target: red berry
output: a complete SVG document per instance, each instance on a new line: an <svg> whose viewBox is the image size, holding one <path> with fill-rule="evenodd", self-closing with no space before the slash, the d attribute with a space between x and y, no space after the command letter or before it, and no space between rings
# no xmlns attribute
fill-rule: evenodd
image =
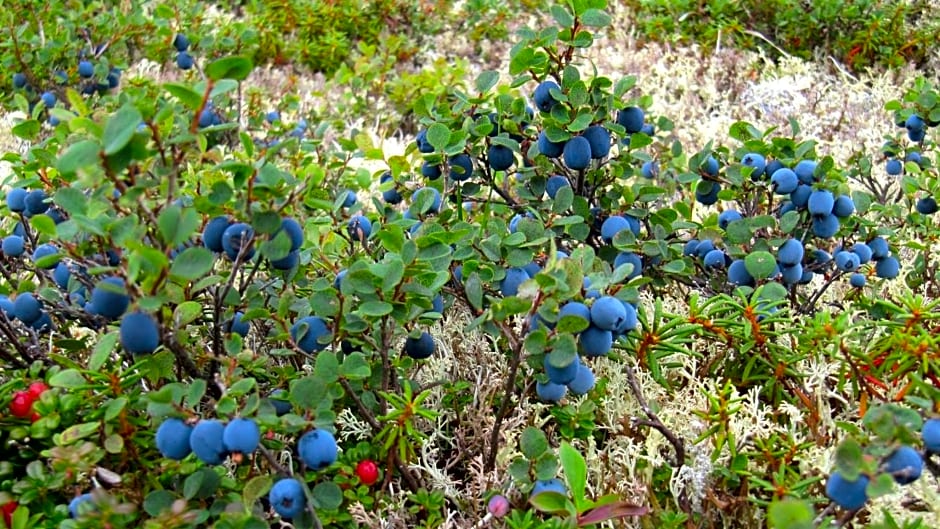
<svg viewBox="0 0 940 529"><path fill-rule="evenodd" d="M19 504L15 501L10 501L0 506L0 510L2 513L3 518L6 527L12 527L12 516Z"/></svg>
<svg viewBox="0 0 940 529"><path fill-rule="evenodd" d="M10 405L10 411L13 416L20 418L24 418L29 417L32 412L32 406L35 399L28 391L17 391L14 395Z"/></svg>
<svg viewBox="0 0 940 529"><path fill-rule="evenodd" d="M34 399L38 399L42 393L50 388L42 381L37 381L30 384L27 390L34 398Z"/></svg>
<svg viewBox="0 0 940 529"><path fill-rule="evenodd" d="M31 422L33 422L33 423L37 421L41 418L40 414L37 412L33 412L30 418Z"/></svg>
<svg viewBox="0 0 940 529"><path fill-rule="evenodd" d="M364 485L370 486L378 480L379 474L379 469L376 463L373 461L366 459L358 463L355 470L356 474Z"/></svg>

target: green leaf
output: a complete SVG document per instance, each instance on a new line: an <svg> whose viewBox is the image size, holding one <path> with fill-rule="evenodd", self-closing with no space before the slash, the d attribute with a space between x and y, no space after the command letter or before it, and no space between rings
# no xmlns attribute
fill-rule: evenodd
<svg viewBox="0 0 940 529"><path fill-rule="evenodd" d="M362 303L356 311L363 315L363 316L376 318L390 314L393 310L393 306L389 303L382 301L367 301L369 302Z"/></svg>
<svg viewBox="0 0 940 529"><path fill-rule="evenodd" d="M212 269L215 259L215 257L211 251L201 246L188 248L179 254L173 259L170 271L170 275L186 280L192 281L200 278L206 274Z"/></svg>
<svg viewBox="0 0 940 529"><path fill-rule="evenodd" d="M96 433L101 427L101 423L96 421L77 424L69 427L59 434L59 442L64 445L73 443Z"/></svg>
<svg viewBox="0 0 940 529"><path fill-rule="evenodd" d="M564 6L557 4L553 4L550 9L552 15L556 23L563 28L571 28L574 24L574 19L572 16Z"/></svg>
<svg viewBox="0 0 940 529"><path fill-rule="evenodd" d="M496 85L499 79L499 72L495 70L484 70L477 78L475 84L477 91L481 93L486 92Z"/></svg>
<svg viewBox="0 0 940 529"><path fill-rule="evenodd" d="M777 264L776 260L772 254L766 251L755 251L745 257L745 265L746 269L751 276L758 279L767 278L774 270Z"/></svg>
<svg viewBox="0 0 940 529"><path fill-rule="evenodd" d="M56 192L54 198L54 202L71 215L79 214L83 215L87 213L88 197L84 195L81 191L72 187L61 187Z"/></svg>
<svg viewBox="0 0 940 529"><path fill-rule="evenodd" d="M586 26L599 28L608 26L611 22L611 16L599 9L590 8L586 10L581 17L581 22Z"/></svg>
<svg viewBox="0 0 940 529"><path fill-rule="evenodd" d="M321 509L328 510L337 509L342 504L343 498L342 491L338 485L332 481L324 481L315 485L311 491L314 501L314 505Z"/></svg>
<svg viewBox="0 0 940 529"><path fill-rule="evenodd" d="M177 328L181 328L190 323L196 320L202 316L203 308L203 304L196 301L187 301L178 305L174 311L174 323Z"/></svg>
<svg viewBox="0 0 940 529"><path fill-rule="evenodd" d="M857 479L861 471L862 461L862 448L858 442L851 438L848 438L837 447L835 454L835 465L840 474L848 480L853 481Z"/></svg>
<svg viewBox="0 0 940 529"><path fill-rule="evenodd" d="M165 83L164 88L171 94L192 110L195 111L201 108L203 104L203 94L195 91L193 89L186 85L178 83Z"/></svg>
<svg viewBox="0 0 940 529"><path fill-rule="evenodd" d="M244 505L250 508L254 503L265 495L269 491L273 484L273 477L270 475L260 475L254 477L245 484L242 492Z"/></svg>
<svg viewBox="0 0 940 529"><path fill-rule="evenodd" d="M444 151L450 141L451 133L447 126L440 123L433 123L428 129L426 135L426 139L437 152Z"/></svg>
<svg viewBox="0 0 940 529"><path fill-rule="evenodd" d="M94 349L89 359L88 370L97 372L102 368L115 350L119 339L119 331L113 331L101 337L96 344Z"/></svg>
<svg viewBox="0 0 940 529"><path fill-rule="evenodd" d="M815 517L815 513L811 505L806 501L789 498L772 502L768 509L767 516L770 529L811 529L814 527L813 520Z"/></svg>
<svg viewBox="0 0 940 529"><path fill-rule="evenodd" d="M214 495L221 482L220 476L213 469L204 467L197 470L184 481L183 494L186 499L206 499Z"/></svg>
<svg viewBox="0 0 940 529"><path fill-rule="evenodd" d="M889 494L895 489L895 482L893 477L890 473L884 472L873 477L869 482L866 488L866 492L869 498L875 498Z"/></svg>
<svg viewBox="0 0 940 529"><path fill-rule="evenodd" d="M88 139L74 144L59 158L57 165L58 170L64 175L70 175L74 174L80 169L99 163L100 144L95 140Z"/></svg>
<svg viewBox="0 0 940 529"><path fill-rule="evenodd" d="M246 57L238 56L232 56L219 59L209 64L205 69L206 74L211 80L216 81L223 79L233 79L239 81L246 79L251 72L254 66L251 60Z"/></svg>
<svg viewBox="0 0 940 529"><path fill-rule="evenodd" d="M316 360L314 371L314 375L328 384L337 381L339 377L339 365L337 357L334 352L326 350L319 353Z"/></svg>
<svg viewBox="0 0 940 529"><path fill-rule="evenodd" d="M363 353L359 352L353 352L345 357L340 370L342 376L350 380L358 380L368 378L371 374L371 370L367 362Z"/></svg>
<svg viewBox="0 0 940 529"><path fill-rule="evenodd" d="M40 214L32 216L29 220L30 225L39 233L50 237L56 237L56 225L52 218L45 214ZM36 262L36 266L42 268L46 268L54 263L48 259L41 259L42 262L38 261ZM54 261L56 262L60 259L56 259Z"/></svg>
<svg viewBox="0 0 940 529"><path fill-rule="evenodd" d="M125 147L130 141L134 135L138 126L142 120L141 114L136 107L128 103L110 117L105 127L102 139L103 141L105 154L110 156L116 153Z"/></svg>
<svg viewBox="0 0 940 529"><path fill-rule="evenodd" d="M173 205L163 211L158 219L158 226L162 237L164 241L168 246L175 247L189 240L198 228L200 221L199 215L194 208L186 208L184 209L179 206Z"/></svg>
<svg viewBox="0 0 940 529"><path fill-rule="evenodd" d="M50 386L54 387L69 388L75 388L83 386L87 384L85 377L76 369L67 369L57 373L50 378L49 381Z"/></svg>
<svg viewBox="0 0 940 529"><path fill-rule="evenodd" d="M536 459L548 449L548 442L544 432L537 428L531 426L524 429L520 437L520 448L523 454L527 459L532 460Z"/></svg>
<svg viewBox="0 0 940 529"><path fill-rule="evenodd" d="M22 121L21 121L12 127L11 131L13 135L19 138L27 140L31 140L37 136L41 130L41 125L39 121L35 119L27 119Z"/></svg>
<svg viewBox="0 0 940 529"><path fill-rule="evenodd" d="M563 442L559 448L559 456L571 496L579 512L585 497L586 480L587 472L586 463L582 455L567 442Z"/></svg>
<svg viewBox="0 0 940 529"><path fill-rule="evenodd" d="M326 385L320 378L313 376L307 376L293 380L290 390L290 399L293 404L298 407L305 410L314 410L326 392Z"/></svg>
<svg viewBox="0 0 940 529"><path fill-rule="evenodd" d="M567 497L555 491L544 491L530 497L528 502L538 510L543 512L562 516L568 514L575 515L576 511L575 507Z"/></svg>
<svg viewBox="0 0 940 529"><path fill-rule="evenodd" d="M165 490L155 490L147 495L143 503L144 511L152 517L156 517L168 510L176 499L176 497L172 492Z"/></svg>

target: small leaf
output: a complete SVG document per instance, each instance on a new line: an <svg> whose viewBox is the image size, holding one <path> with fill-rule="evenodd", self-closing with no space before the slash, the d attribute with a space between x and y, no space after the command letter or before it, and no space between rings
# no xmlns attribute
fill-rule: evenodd
<svg viewBox="0 0 940 529"><path fill-rule="evenodd" d="M496 85L499 79L499 72L495 70L484 70L477 78L475 84L478 92L482 93L486 92Z"/></svg>
<svg viewBox="0 0 940 529"><path fill-rule="evenodd" d="M260 475L252 478L245 484L242 492L244 505L249 507L253 505L256 501L264 496L270 489L273 483L273 479L271 475Z"/></svg>
<svg viewBox="0 0 940 529"><path fill-rule="evenodd" d="M576 506L580 507L585 497L586 480L587 470L585 460L581 454L567 442L563 442L559 448L559 457L568 485L570 494Z"/></svg>
<svg viewBox="0 0 940 529"><path fill-rule="evenodd" d="M104 153L109 156L121 151L130 141L133 137L142 119L141 113L132 104L126 104L109 118L104 130L102 139L104 144Z"/></svg>
<svg viewBox="0 0 940 529"><path fill-rule="evenodd" d="M846 479L850 481L856 480L860 473L862 462L862 449L859 443L853 439L849 438L842 442L837 448L835 454L835 465L840 474Z"/></svg>
<svg viewBox="0 0 940 529"><path fill-rule="evenodd" d="M815 515L813 508L808 502L790 498L775 501L769 506L767 514L769 529L812 529L814 526L813 522Z"/></svg>
<svg viewBox="0 0 940 529"><path fill-rule="evenodd" d="M172 492L165 490L157 490L148 494L144 501L143 505L144 511L152 517L156 517L170 508L176 497Z"/></svg>
<svg viewBox="0 0 940 529"><path fill-rule="evenodd" d="M76 369L66 369L55 374L48 380L51 387L74 388L83 386L87 384L85 377Z"/></svg>
<svg viewBox="0 0 940 529"><path fill-rule="evenodd" d="M340 370L342 376L350 380L365 379L371 375L371 370L364 356L361 352L353 352L345 357Z"/></svg>
<svg viewBox="0 0 940 529"><path fill-rule="evenodd" d="M326 481L316 484L311 491L315 505L321 509L330 510L337 509L342 503L343 497L342 491L338 485L332 481Z"/></svg>
<svg viewBox="0 0 940 529"><path fill-rule="evenodd" d="M581 22L586 26L599 28L608 26L611 22L611 16L604 12L598 9L591 8L586 10L581 17Z"/></svg>
<svg viewBox="0 0 940 529"><path fill-rule="evenodd" d="M745 268L752 277L761 279L769 277L775 269L777 265L776 260L772 254L766 251L755 251L745 257Z"/></svg>
<svg viewBox="0 0 940 529"><path fill-rule="evenodd" d="M31 140L38 135L41 129L41 125L39 121L35 119L28 119L18 122L11 130L12 134L17 137L26 140Z"/></svg>
<svg viewBox="0 0 940 529"><path fill-rule="evenodd" d="M195 301L187 301L178 305L174 311L174 320L176 328L181 328L197 319L202 315L203 307L202 303Z"/></svg>
<svg viewBox="0 0 940 529"><path fill-rule="evenodd" d="M444 151L450 140L451 133L446 125L439 123L434 123L428 128L426 136L427 140L436 151Z"/></svg>
<svg viewBox="0 0 940 529"><path fill-rule="evenodd" d="M389 303L382 301L368 301L360 305L357 311L364 316L376 318L390 314L393 310L393 306Z"/></svg>
<svg viewBox="0 0 940 529"><path fill-rule="evenodd" d="M214 81L218 81L222 79L232 79L239 81L246 79L251 72L254 66L251 60L245 57L237 56L232 56L219 59L209 64L205 70L207 76Z"/></svg>
<svg viewBox="0 0 940 529"><path fill-rule="evenodd" d="M537 428L531 426L524 429L520 437L520 449L527 459L532 460L536 459L548 449L548 442L544 432Z"/></svg>
<svg viewBox="0 0 940 529"><path fill-rule="evenodd" d="M58 170L64 175L71 175L82 169L91 165L95 165L99 163L100 144L94 140L84 140L70 146L68 150L59 158L57 165Z"/></svg>
<svg viewBox="0 0 940 529"><path fill-rule="evenodd" d="M170 271L170 275L191 281L201 278L212 269L216 257L206 248L200 246L188 248L179 254L173 259Z"/></svg>
<svg viewBox="0 0 940 529"><path fill-rule="evenodd" d="M164 88L171 94L192 110L195 111L201 108L203 104L203 95L186 85L178 83L165 83Z"/></svg>
<svg viewBox="0 0 940 529"><path fill-rule="evenodd" d="M567 497L555 491L545 491L534 495L529 498L529 503L538 510L547 513L558 515L575 514L576 510L575 507Z"/></svg>

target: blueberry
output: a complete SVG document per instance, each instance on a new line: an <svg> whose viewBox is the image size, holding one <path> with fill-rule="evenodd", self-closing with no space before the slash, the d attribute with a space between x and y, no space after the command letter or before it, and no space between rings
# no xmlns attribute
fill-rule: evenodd
<svg viewBox="0 0 940 529"><path fill-rule="evenodd" d="M604 296L595 300L590 309L591 321L593 325L603 330L612 331L618 328L626 317L626 313L623 305L620 300L612 296Z"/></svg>
<svg viewBox="0 0 940 529"><path fill-rule="evenodd" d="M607 355L611 349L613 344L613 336L612 331L601 329L593 325L591 325L578 336L578 340L581 352L587 356L591 357L595 357Z"/></svg>
<svg viewBox="0 0 940 529"><path fill-rule="evenodd" d="M555 81L548 80L540 83L536 88L533 94L533 101L539 110L545 112L549 112L558 102L551 93L552 90L561 90L560 86Z"/></svg>
<svg viewBox="0 0 940 529"><path fill-rule="evenodd" d="M225 251L222 244L223 234L232 223L227 216L219 216L212 219L207 223L202 235L203 245L210 250L217 253Z"/></svg>
<svg viewBox="0 0 940 529"><path fill-rule="evenodd" d="M407 337L404 346L404 353L414 359L426 359L433 355L436 348L435 342L432 336L426 331L418 338Z"/></svg>
<svg viewBox="0 0 940 529"><path fill-rule="evenodd" d="M130 298L126 293L125 283L121 278L113 276L109 276L100 281L93 289L89 302L99 315L112 319L120 317L127 309L130 303Z"/></svg>
<svg viewBox="0 0 940 529"><path fill-rule="evenodd" d="M291 337L300 349L309 354L324 349L328 344L319 342L320 338L328 336L330 331L325 320L317 316L307 316L295 322L292 326L290 330Z"/></svg>
<svg viewBox="0 0 940 529"><path fill-rule="evenodd" d="M454 181L465 181L472 177L473 171L473 165L471 157L465 153L461 153L448 159L449 171L449 177Z"/></svg>
<svg viewBox="0 0 940 529"><path fill-rule="evenodd" d="M576 377L567 384L568 390L575 395L584 395L594 387L595 383L595 375L588 365L580 364L577 369Z"/></svg>
<svg viewBox="0 0 940 529"><path fill-rule="evenodd" d="M903 445L899 447L882 461L882 469L886 472L892 475L896 482L901 485L907 485L917 480L921 475L923 470L924 462L920 453L910 446Z"/></svg>
<svg viewBox="0 0 940 529"><path fill-rule="evenodd" d="M739 212L733 209L729 209L720 213L718 217L718 224L721 229L727 229L728 225L732 222L743 219L743 216Z"/></svg>
<svg viewBox="0 0 940 529"><path fill-rule="evenodd" d="M868 499L866 491L869 480L867 476L862 475L853 481L849 481L837 471L833 471L826 483L826 494L831 500L844 509L849 510L857 510L864 506Z"/></svg>
<svg viewBox="0 0 940 529"><path fill-rule="evenodd" d="M589 127L583 132L582 137L586 139L589 145L592 159L602 159L609 155L611 147L611 136L609 131L601 125L594 125Z"/></svg>
<svg viewBox="0 0 940 529"><path fill-rule="evenodd" d="M830 191L824 190L818 190L811 193L808 200L807 206L810 213L815 216L826 216L832 213L835 202L835 197Z"/></svg>
<svg viewBox="0 0 940 529"><path fill-rule="evenodd" d="M94 66L90 61L84 60L79 62L78 67L78 72L81 77L86 79L92 77L94 74Z"/></svg>
<svg viewBox="0 0 940 529"><path fill-rule="evenodd" d="M12 257L20 257L25 251L25 240L23 237L16 235L10 235L2 239L2 250L3 254Z"/></svg>
<svg viewBox="0 0 940 529"><path fill-rule="evenodd" d="M24 212L26 208L26 203L25 201L29 191L23 188L11 188L6 196L6 203L11 212L19 213Z"/></svg>
<svg viewBox="0 0 940 529"><path fill-rule="evenodd" d="M936 418L932 418L924 421L922 428L922 437L925 449L930 453L940 453L940 419Z"/></svg>
<svg viewBox="0 0 940 529"><path fill-rule="evenodd" d="M562 481L556 478L548 480L542 480L536 481L531 492L530 497L543 492L555 492L563 495L567 495L567 489Z"/></svg>
<svg viewBox="0 0 940 529"><path fill-rule="evenodd" d="M640 132L643 128L645 116L642 108L634 106L630 106L623 109L619 110L616 119L617 123L623 127L629 135L630 134Z"/></svg>
<svg viewBox="0 0 940 529"><path fill-rule="evenodd" d="M242 320L244 314L239 311L234 313L233 317L225 323L225 331L240 335L242 338L246 337L250 330L250 323Z"/></svg>
<svg viewBox="0 0 940 529"><path fill-rule="evenodd" d="M557 367L553 366L549 361L550 355L546 354L543 360L543 366L546 373L548 375L549 381L555 384L567 384L575 378L580 363L579 358L576 354L571 362L567 366Z"/></svg>
<svg viewBox="0 0 940 529"><path fill-rule="evenodd" d="M210 465L217 465L222 463L227 454L223 439L225 427L220 421L212 419L199 421L193 429L190 436L190 446L193 453L203 462Z"/></svg>
<svg viewBox="0 0 940 529"><path fill-rule="evenodd" d="M515 160L513 150L503 145L492 144L488 149L487 156L489 165L493 170L502 171L508 170L513 164ZM455 180L466 180L472 173L472 162L467 155L463 154L451 160L451 178ZM466 163L462 166L466 172L461 175L454 174L454 164L456 159L462 156L466 156Z"/></svg>
<svg viewBox="0 0 940 529"><path fill-rule="evenodd" d="M193 428L178 418L169 418L162 423L158 428L156 434L156 444L157 448L164 457L175 460L181 460L191 453L190 438Z"/></svg>
<svg viewBox="0 0 940 529"><path fill-rule="evenodd" d="M31 293L22 293L17 295L13 302L13 316L17 319L28 325L40 319L42 315L42 303Z"/></svg>
<svg viewBox="0 0 940 529"><path fill-rule="evenodd" d="M229 422L225 427L223 434L223 443L226 449L230 453L234 453L249 454L253 453L260 443L260 428L253 419L237 418Z"/></svg>
<svg viewBox="0 0 940 529"><path fill-rule="evenodd" d="M537 140L537 144L539 152L549 158L553 159L562 156L566 142L554 142L548 139L545 131L540 132Z"/></svg>
<svg viewBox="0 0 940 529"><path fill-rule="evenodd" d="M502 295L507 297L517 295L519 287L530 278L529 274L522 268L511 268L506 271L506 275L500 284L500 290Z"/></svg>
<svg viewBox="0 0 940 529"><path fill-rule="evenodd" d="M547 383L537 382L536 385L536 394L539 399L544 402L555 403L559 402L567 393L567 388L565 385L548 382Z"/></svg>
<svg viewBox="0 0 940 529"><path fill-rule="evenodd" d="M558 191L563 187L570 187L570 183L566 177L562 175L553 175L547 180L545 189L548 196L553 200L556 196Z"/></svg>
<svg viewBox="0 0 940 529"><path fill-rule="evenodd" d="M297 480L293 478L283 478L276 482L271 488L268 499L272 507L278 515L286 519L291 519L295 518L303 512L306 506L306 497L301 483Z"/></svg>
<svg viewBox="0 0 940 529"><path fill-rule="evenodd" d="M224 230L221 239L221 245L227 257L234 261L241 253L244 261L252 258L255 252L253 244L254 234L253 228L247 224L243 223L233 223Z"/></svg>
<svg viewBox="0 0 940 529"><path fill-rule="evenodd" d="M176 63L179 68L183 70L188 70L192 69L195 63L193 57L186 51L182 51L177 54L176 59Z"/></svg>
<svg viewBox="0 0 940 529"><path fill-rule="evenodd" d="M68 510L71 518L78 518L82 513L82 512L88 509L93 509L93 507L83 507L83 505L92 506L93 504L93 498L91 493L85 493L73 498L68 505Z"/></svg>
<svg viewBox="0 0 940 529"><path fill-rule="evenodd" d="M158 323L154 317L144 312L137 311L125 314L122 318L119 331L121 344L124 349L133 355L152 354L160 345L160 333Z"/></svg>
<svg viewBox="0 0 940 529"><path fill-rule="evenodd" d="M327 467L336 461L338 452L337 444L333 435L329 432L323 429L315 429L308 432L301 437L298 442L298 454L306 466L312 469L317 470Z"/></svg>

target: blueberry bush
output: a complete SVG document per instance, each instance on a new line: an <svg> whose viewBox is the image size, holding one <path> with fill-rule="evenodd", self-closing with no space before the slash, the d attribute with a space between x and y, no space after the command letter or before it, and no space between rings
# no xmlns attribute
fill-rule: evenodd
<svg viewBox="0 0 940 529"><path fill-rule="evenodd" d="M914 512L935 509L940 446L940 359L936 347L938 269L932 258L938 196L935 130L940 121L937 87L922 77L885 105L883 149L838 160L791 115L785 127L734 121L723 140L693 146L679 140L681 124L658 112L641 76L601 73L588 54L617 22L603 0L576 0L549 5L538 27L520 27L501 70L432 63L431 71L397 78L393 47L377 48L338 68L334 86L346 88L343 106L306 112L297 93L272 103L258 84L259 49L302 63L302 41L272 41L249 27L254 16L291 18L260 3L230 7L254 14L227 27L182 31L195 5L154 3L152 11L114 11L101 27L76 29L67 13L46 8L64 22L52 28L6 19L12 133L25 148L6 152L0 269L0 437L6 457L0 465L0 503L5 527L452 527L567 528L602 524L635 527L930 527L931 519ZM398 103L406 147L394 153L384 143L393 133L349 124L343 118L389 100ZM156 52L175 74L162 80L124 69ZM917 509L889 509L885 500L908 489ZM105 28L116 34L102 47L90 36Z"/></svg>

